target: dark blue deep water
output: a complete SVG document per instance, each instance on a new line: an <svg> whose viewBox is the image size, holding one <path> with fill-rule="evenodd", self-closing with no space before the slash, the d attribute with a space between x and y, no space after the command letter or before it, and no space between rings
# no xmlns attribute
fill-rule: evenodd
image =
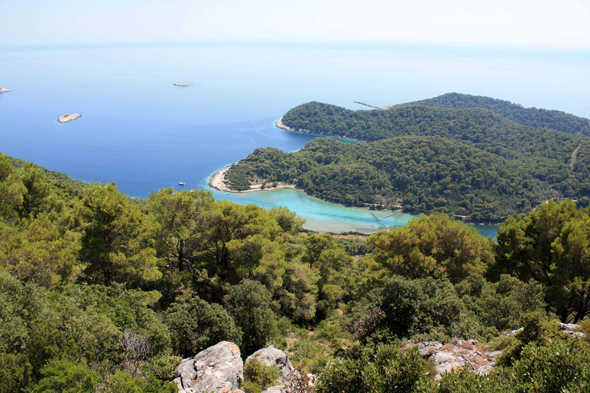
<svg viewBox="0 0 590 393"><path fill-rule="evenodd" d="M107 47L0 47L0 86L13 90L0 95L0 151L84 181L115 182L120 190L133 197L147 197L148 193L163 187L177 187L180 179L190 188L207 188L207 178L218 169L245 157L256 148L273 146L286 151L298 150L313 137L278 130L272 124L293 106L313 100L359 109L352 101L362 101L380 105L400 103L431 97L452 91L496 97L531 106L562 110L590 118L590 55L579 52L522 51L513 49L379 45L248 43L197 43ZM268 206L285 205L307 218L309 228L326 231L362 230L369 233L380 228L367 211L326 204L294 190L282 190L278 193L266 192L238 195L215 192L217 198ZM59 124L55 119L66 113L81 113L84 117L71 123ZM389 218L388 225L401 225L412 217L406 214ZM188 82L193 87L174 87L173 82ZM495 227L482 228L482 234L495 234Z"/></svg>

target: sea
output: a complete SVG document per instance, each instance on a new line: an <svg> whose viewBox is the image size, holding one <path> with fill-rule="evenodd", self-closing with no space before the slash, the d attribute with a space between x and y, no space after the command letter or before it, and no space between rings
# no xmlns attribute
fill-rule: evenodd
<svg viewBox="0 0 590 393"><path fill-rule="evenodd" d="M359 101L377 105L390 105L433 97L449 92L456 92L500 98L531 107L561 110L590 119L590 55L589 51L569 49L495 47L357 42L336 42L204 41L185 42L32 46L0 46L0 86L13 91L0 94L0 152L35 163L86 182L115 182L119 190L132 197L143 198L162 188L187 189L209 189L208 178L217 171L248 156L256 148L274 147L289 152L300 149L315 136L283 131L274 126L275 121L294 106L311 101L319 101L353 109L369 109L353 103ZM306 219L306 228L322 232L374 232L385 227L404 225L413 215L371 211L326 203L293 188L240 194L212 191L216 198L245 204L252 203L268 208L284 205ZM66 124L57 123L57 117L67 113L81 113L83 118ZM486 236L495 236L498 227L491 225L475 225L476 229ZM174 82L187 82L191 87L176 87Z"/></svg>

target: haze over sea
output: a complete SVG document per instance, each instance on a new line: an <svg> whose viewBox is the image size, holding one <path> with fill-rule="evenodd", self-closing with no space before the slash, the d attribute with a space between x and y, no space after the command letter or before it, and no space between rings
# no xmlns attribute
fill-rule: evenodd
<svg viewBox="0 0 590 393"><path fill-rule="evenodd" d="M299 149L314 136L286 132L275 128L273 123L292 107L310 101L320 101L355 109L365 109L352 102L360 101L378 105L402 103L454 92L495 97L529 106L561 110L590 119L590 52L582 50L520 50L516 48L487 47L374 44L255 42L198 42L159 44L86 46L82 45L33 47L0 46L0 86L13 90L0 95L0 151L87 182L115 182L120 190L131 196L143 198L163 187L178 187L179 180L186 183L185 189L207 188L207 177L227 165L244 158L255 149L270 146L289 152ZM323 231L376 231L380 227L369 211L329 204L310 197L296 190L232 194L214 191L215 198L244 203L256 203L265 207L286 206L307 219L307 228ZM388 226L405 224L413 216L398 214L383 220ZM81 113L84 117L71 123L59 124L55 119L66 113ZM495 234L495 227L477 226L484 235ZM174 87L173 82L188 82L193 87ZM388 213L376 212L382 218Z"/></svg>

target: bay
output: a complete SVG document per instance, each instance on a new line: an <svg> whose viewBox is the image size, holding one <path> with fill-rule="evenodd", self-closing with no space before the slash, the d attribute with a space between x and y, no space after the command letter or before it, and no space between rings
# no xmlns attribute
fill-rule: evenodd
<svg viewBox="0 0 590 393"><path fill-rule="evenodd" d="M286 132L275 128L273 123L292 107L313 100L331 103L353 109L363 109L352 102L359 101L380 105L400 103L427 98L453 91L496 97L531 106L562 110L590 118L590 75L590 55L580 51L523 50L516 48L487 48L361 43L197 42L187 43L29 47L0 47L0 87L10 88L13 92L0 94L0 151L85 181L116 182L118 188L130 196L142 198L164 186L179 189L178 181L186 182L186 188L206 188L208 176L227 165L244 158L256 148L275 147L285 151L296 151L314 136ZM216 198L270 207L285 205L307 219L307 228L323 231L355 230L372 233L381 226L368 211L328 204L293 190L282 191L239 194L215 193ZM66 113L81 113L84 117L71 123L59 124L55 119ZM395 215L384 220L385 225L401 225L413 216ZM495 227L477 227L483 233L494 235ZM179 81L190 83L191 87L172 86Z"/></svg>

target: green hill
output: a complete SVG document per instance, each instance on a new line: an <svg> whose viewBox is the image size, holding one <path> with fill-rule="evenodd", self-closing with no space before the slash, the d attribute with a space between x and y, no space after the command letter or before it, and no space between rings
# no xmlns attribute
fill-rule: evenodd
<svg viewBox="0 0 590 393"><path fill-rule="evenodd" d="M568 133L590 136L590 120L566 113L562 111L533 108L525 108L521 105L512 103L508 101L482 96L478 96L456 93L449 93L429 99L409 103L404 105L419 105L435 107L458 109L471 108L480 108L489 110L517 123L538 128L545 128Z"/></svg>
<svg viewBox="0 0 590 393"><path fill-rule="evenodd" d="M471 107L459 109L407 104L393 107L387 110L366 110L354 111L328 104L312 102L291 109L281 121L292 129L316 134L365 141L369 143L349 144L333 141L311 141L299 152L287 154L274 149L259 149L228 172L227 178L234 189L246 189L255 178L294 184L311 194L326 200L356 206L374 205L391 209L401 205L404 211L412 213L429 213L440 211L462 216L475 221L495 221L509 215L528 213L532 207L549 198L572 197L587 205L590 195L590 170L585 166L590 153L589 142L578 136L555 130L524 125L486 109Z"/></svg>
<svg viewBox="0 0 590 393"><path fill-rule="evenodd" d="M498 221L509 215L526 213L533 207L555 195L548 183L533 178L520 161L511 161L461 142L446 138L409 136L392 138L365 144L350 144L327 138L317 138L309 143L300 151L289 154L273 148L259 149L229 170L226 178L231 181L256 178L295 184L309 194L329 201L348 205L395 209L401 206L405 212L414 213L442 212L469 217L472 221Z"/></svg>

